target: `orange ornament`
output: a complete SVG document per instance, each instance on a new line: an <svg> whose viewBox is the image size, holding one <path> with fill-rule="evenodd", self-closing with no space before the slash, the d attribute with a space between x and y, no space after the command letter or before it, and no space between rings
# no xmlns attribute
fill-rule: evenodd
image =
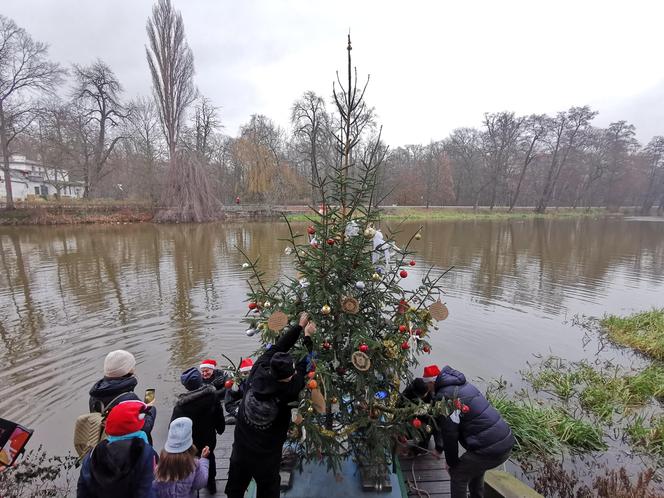
<svg viewBox="0 0 664 498"><path fill-rule="evenodd" d="M314 380L312 379L308 382L307 387L312 390L317 388L317 382Z"/></svg>

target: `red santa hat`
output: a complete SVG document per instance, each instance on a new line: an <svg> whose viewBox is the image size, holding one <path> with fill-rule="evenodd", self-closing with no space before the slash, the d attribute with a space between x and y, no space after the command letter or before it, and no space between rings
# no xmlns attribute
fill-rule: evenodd
<svg viewBox="0 0 664 498"><path fill-rule="evenodd" d="M143 402L136 400L127 400L120 403L113 407L108 415L106 420L105 431L109 436L122 436L139 431L143 428L145 422L144 419L147 406Z"/></svg>
<svg viewBox="0 0 664 498"><path fill-rule="evenodd" d="M439 374L440 374L440 370L438 366L436 365L429 365L424 368L423 377L424 382L434 382Z"/></svg>
<svg viewBox="0 0 664 498"><path fill-rule="evenodd" d="M239 371L242 372L248 372L252 369L253 365L253 360L249 358L243 358L240 364Z"/></svg>
<svg viewBox="0 0 664 498"><path fill-rule="evenodd" d="M216 369L217 365L216 361L212 359L206 359L200 364L199 369L207 368L212 369Z"/></svg>

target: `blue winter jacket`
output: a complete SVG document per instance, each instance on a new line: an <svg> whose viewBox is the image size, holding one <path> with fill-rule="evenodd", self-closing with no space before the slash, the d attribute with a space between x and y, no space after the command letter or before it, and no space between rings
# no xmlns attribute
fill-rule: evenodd
<svg viewBox="0 0 664 498"><path fill-rule="evenodd" d="M459 423L455 422L456 416L445 417L440 424L442 433L443 447L448 465L452 467L459 463L458 448L459 442L467 450L480 455L493 456L503 455L510 451L515 443L510 427L475 386L467 382L464 374L446 365L435 380L436 400L444 399L451 400L458 399L470 408L467 413L457 412Z"/></svg>

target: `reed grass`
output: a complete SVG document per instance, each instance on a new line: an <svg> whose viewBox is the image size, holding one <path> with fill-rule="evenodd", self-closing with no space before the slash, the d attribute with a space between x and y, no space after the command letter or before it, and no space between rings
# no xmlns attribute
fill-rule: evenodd
<svg viewBox="0 0 664 498"><path fill-rule="evenodd" d="M623 317L615 315L609 315L600 320L600 324L606 333L608 338L614 343L632 348L649 357L659 360L664 360L664 308L637 313Z"/></svg>

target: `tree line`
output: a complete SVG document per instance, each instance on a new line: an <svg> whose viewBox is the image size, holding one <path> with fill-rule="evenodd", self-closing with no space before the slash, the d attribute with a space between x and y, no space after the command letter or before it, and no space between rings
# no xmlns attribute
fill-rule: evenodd
<svg viewBox="0 0 664 498"><path fill-rule="evenodd" d="M48 58L48 45L35 40L12 20L0 15L0 147L8 208L12 206L8 159L12 153L22 153L51 167L56 174L47 179L58 195L64 186L58 171L67 171L72 179L83 182L85 197L146 199L164 208L163 220L199 221L214 217L223 204L232 203L236 197L251 203L319 203L315 187L343 158L335 138L347 131L359 140L353 155L375 154L380 132L374 109L364 104L350 130L340 130L340 117L329 110L327 98L308 90L291 105L290 123L285 129L263 114L253 114L234 137L224 133L219 107L194 86L194 56L186 41L183 19L168 0L158 0L146 25L146 73L152 80L152 94L130 99L112 68L102 59L65 68ZM639 206L642 212L664 211L664 136L655 136L645 145L635 139L635 126L621 119L604 128L593 124L598 112L585 105L552 114L521 116L509 111L485 114L479 127L456 129L440 141L389 148L382 140L378 146L385 157L379 177L379 203L428 206L437 205L531 207L542 213L549 207Z"/></svg>

